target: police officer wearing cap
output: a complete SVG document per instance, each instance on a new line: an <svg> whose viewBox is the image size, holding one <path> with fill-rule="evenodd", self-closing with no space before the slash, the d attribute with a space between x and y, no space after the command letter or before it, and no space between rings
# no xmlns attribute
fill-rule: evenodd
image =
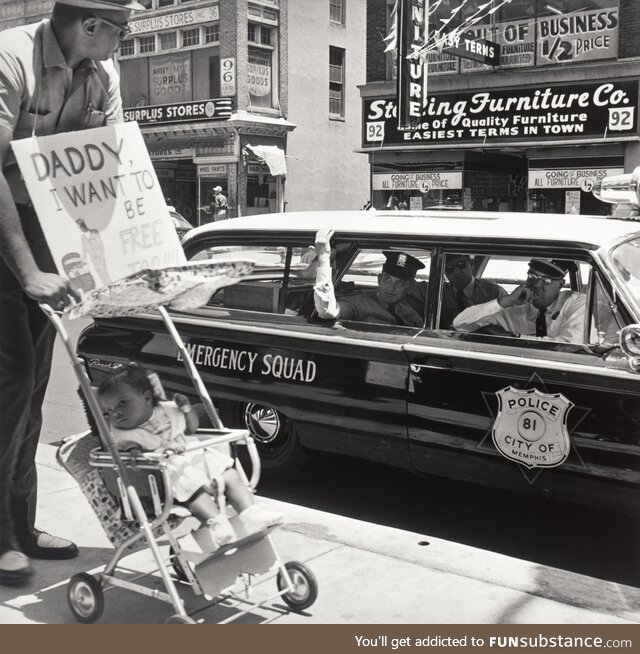
<svg viewBox="0 0 640 654"><path fill-rule="evenodd" d="M321 230L317 233L315 244L318 260L314 290L314 301L319 317L327 319L337 319L394 324L416 327L423 326L423 318L406 299L418 270L424 268L424 264L414 257L404 252L388 251L383 252L386 260L378 277L378 288L376 294L364 293L343 298L339 301L336 300L331 276L330 255L330 239L333 234L333 230Z"/></svg>
<svg viewBox="0 0 640 654"><path fill-rule="evenodd" d="M529 263L527 282L519 286L510 294L485 303L470 307L458 315L453 322L454 329L467 332L472 331L491 325L496 325L517 336L572 343L586 343L584 324L585 320L586 298L584 293L562 289L566 273L577 268L575 262L556 260L532 259Z"/></svg>
<svg viewBox="0 0 640 654"><path fill-rule="evenodd" d="M134 0L57 0L49 20L5 30L0 37L0 153L2 161L0 186L0 583L17 585L26 582L33 571L28 557L54 559L70 558L77 555L77 547L69 541L35 529L36 483L35 457L41 426L41 408L49 376L55 331L37 305L45 302L60 311L78 296L66 279L58 275L10 148L11 140L91 128L123 120L118 77L111 58L118 48L121 39L129 33L128 21L133 10L145 10L144 6Z"/></svg>

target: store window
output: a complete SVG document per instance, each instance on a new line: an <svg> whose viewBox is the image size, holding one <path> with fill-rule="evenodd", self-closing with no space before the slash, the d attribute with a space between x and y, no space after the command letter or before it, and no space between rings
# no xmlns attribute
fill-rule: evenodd
<svg viewBox="0 0 640 654"><path fill-rule="evenodd" d="M120 56L127 56L135 54L135 39L128 39L130 40L125 40L121 42L120 47Z"/></svg>
<svg viewBox="0 0 640 654"><path fill-rule="evenodd" d="M182 37L179 30L164 32L148 37L146 56L140 56L141 52L132 52L134 40L122 42L121 51L128 55L120 61L121 92L124 106L131 107L209 99L219 97L220 64L217 44L203 46L200 38L204 33L206 27L217 28L209 32L212 38L219 36L218 28L217 24L182 31ZM177 44L184 43L186 37L186 43L198 42L201 44L178 50ZM142 43L143 38L137 38L138 43Z"/></svg>
<svg viewBox="0 0 640 654"><path fill-rule="evenodd" d="M139 52L142 54L155 52L155 35L150 36L139 38Z"/></svg>
<svg viewBox="0 0 640 654"><path fill-rule="evenodd" d="M173 49L177 47L177 32L169 32L165 33L159 33L160 49L165 50Z"/></svg>
<svg viewBox="0 0 640 654"><path fill-rule="evenodd" d="M267 166L263 164L253 163L247 163L247 204L246 211L247 215L253 215L265 213L272 213L278 211L277 202L277 179L271 176Z"/></svg>
<svg viewBox="0 0 640 654"><path fill-rule="evenodd" d="M204 26L204 43L218 43L220 39L219 28L218 24Z"/></svg>
<svg viewBox="0 0 640 654"><path fill-rule="evenodd" d="M247 65L249 98L252 107L274 108L273 50L268 48L262 48L251 46L248 49L248 67Z"/></svg>
<svg viewBox="0 0 640 654"><path fill-rule="evenodd" d="M194 28L196 29L184 30L182 32L182 43L183 47L195 46L200 44L200 32L199 28Z"/></svg>
<svg viewBox="0 0 640 654"><path fill-rule="evenodd" d="M330 47L329 54L329 113L331 117L335 117L344 118L345 112L344 94L345 86L345 50L341 48Z"/></svg>

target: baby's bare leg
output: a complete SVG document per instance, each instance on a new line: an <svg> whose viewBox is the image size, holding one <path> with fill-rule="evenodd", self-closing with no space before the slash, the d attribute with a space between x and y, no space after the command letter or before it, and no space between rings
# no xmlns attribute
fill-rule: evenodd
<svg viewBox="0 0 640 654"><path fill-rule="evenodd" d="M226 487L226 496L236 511L240 513L254 503L254 499L253 495L242 480L239 474L233 467L224 472L223 477Z"/></svg>
<svg viewBox="0 0 640 654"><path fill-rule="evenodd" d="M188 508L195 517L205 523L210 519L218 515L220 511L214 497L204 490L203 490L188 502Z"/></svg>

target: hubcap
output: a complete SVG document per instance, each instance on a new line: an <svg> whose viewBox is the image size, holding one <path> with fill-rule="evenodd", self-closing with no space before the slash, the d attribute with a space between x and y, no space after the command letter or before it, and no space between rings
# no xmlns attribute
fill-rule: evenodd
<svg viewBox="0 0 640 654"><path fill-rule="evenodd" d="M288 595L298 602L303 601L307 598L309 590L309 586L306 578L303 574L296 570L288 570L289 575L293 588L293 589Z"/></svg>
<svg viewBox="0 0 640 654"><path fill-rule="evenodd" d="M245 424L255 440L262 444L267 444L271 443L277 438L280 433L281 427L281 421L278 413L274 408L258 405L250 402L245 408L244 417Z"/></svg>
<svg viewBox="0 0 640 654"><path fill-rule="evenodd" d="M96 599L93 590L84 582L77 582L72 590L71 596L73 605L80 614L86 617L92 615L96 607Z"/></svg>

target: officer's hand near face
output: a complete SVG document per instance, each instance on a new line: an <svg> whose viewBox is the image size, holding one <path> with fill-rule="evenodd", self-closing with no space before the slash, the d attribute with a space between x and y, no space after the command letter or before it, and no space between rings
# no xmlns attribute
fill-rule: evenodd
<svg viewBox="0 0 640 654"><path fill-rule="evenodd" d="M525 304L532 298L532 290L526 285L519 285L513 292L508 295L498 298L499 305L503 308L507 308Z"/></svg>

